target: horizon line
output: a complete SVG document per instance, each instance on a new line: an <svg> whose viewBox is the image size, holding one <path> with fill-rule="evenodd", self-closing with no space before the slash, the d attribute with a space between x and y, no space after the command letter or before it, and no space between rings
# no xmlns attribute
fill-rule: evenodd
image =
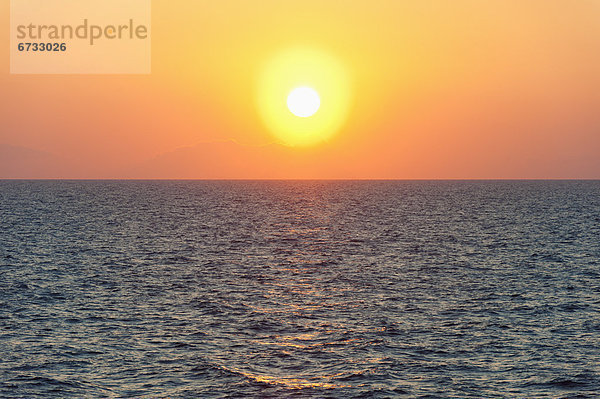
<svg viewBox="0 0 600 399"><path fill-rule="evenodd" d="M600 178L70 178L66 177L48 178L10 178L1 177L0 181L204 181L208 182L213 181L309 181L408 181L600 181Z"/></svg>

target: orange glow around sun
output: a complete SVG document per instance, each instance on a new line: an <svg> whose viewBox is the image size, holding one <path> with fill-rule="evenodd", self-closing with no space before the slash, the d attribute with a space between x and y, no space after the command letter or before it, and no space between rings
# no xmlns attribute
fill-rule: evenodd
<svg viewBox="0 0 600 399"><path fill-rule="evenodd" d="M343 126L351 103L351 89L347 71L341 63L328 53L310 48L292 48L284 51L276 55L265 64L256 88L258 108L266 127L281 143L291 146L309 146L328 140Z"/></svg>

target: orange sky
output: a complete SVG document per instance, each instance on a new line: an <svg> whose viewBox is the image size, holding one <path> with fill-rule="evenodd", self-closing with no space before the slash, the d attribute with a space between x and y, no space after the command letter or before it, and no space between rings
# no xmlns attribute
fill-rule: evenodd
<svg viewBox="0 0 600 399"><path fill-rule="evenodd" d="M461 0L445 1L400 0L211 1L155 0L152 4L152 75L9 75L9 31L0 28L0 173L0 177L134 178L600 178L600 0ZM257 111L257 80L265 63L276 54L298 45L317 49L336 58L347 69L352 83L352 107L339 132L328 142L302 149L278 144ZM0 0L0 25L9 25L9 0Z"/></svg>

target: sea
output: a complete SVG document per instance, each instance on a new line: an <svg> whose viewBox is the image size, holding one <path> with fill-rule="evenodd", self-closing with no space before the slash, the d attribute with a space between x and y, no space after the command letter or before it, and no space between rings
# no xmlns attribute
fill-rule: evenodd
<svg viewBox="0 0 600 399"><path fill-rule="evenodd" d="M0 180L0 398L600 398L600 181L36 181Z"/></svg>

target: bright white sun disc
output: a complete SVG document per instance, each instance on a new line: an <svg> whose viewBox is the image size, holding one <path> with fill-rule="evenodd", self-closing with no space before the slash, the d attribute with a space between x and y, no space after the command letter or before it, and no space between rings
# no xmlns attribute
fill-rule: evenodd
<svg viewBox="0 0 600 399"><path fill-rule="evenodd" d="M320 107L320 98L318 94L314 89L307 87L300 87L291 91L287 100L288 109L296 116L305 118L314 115Z"/></svg>

